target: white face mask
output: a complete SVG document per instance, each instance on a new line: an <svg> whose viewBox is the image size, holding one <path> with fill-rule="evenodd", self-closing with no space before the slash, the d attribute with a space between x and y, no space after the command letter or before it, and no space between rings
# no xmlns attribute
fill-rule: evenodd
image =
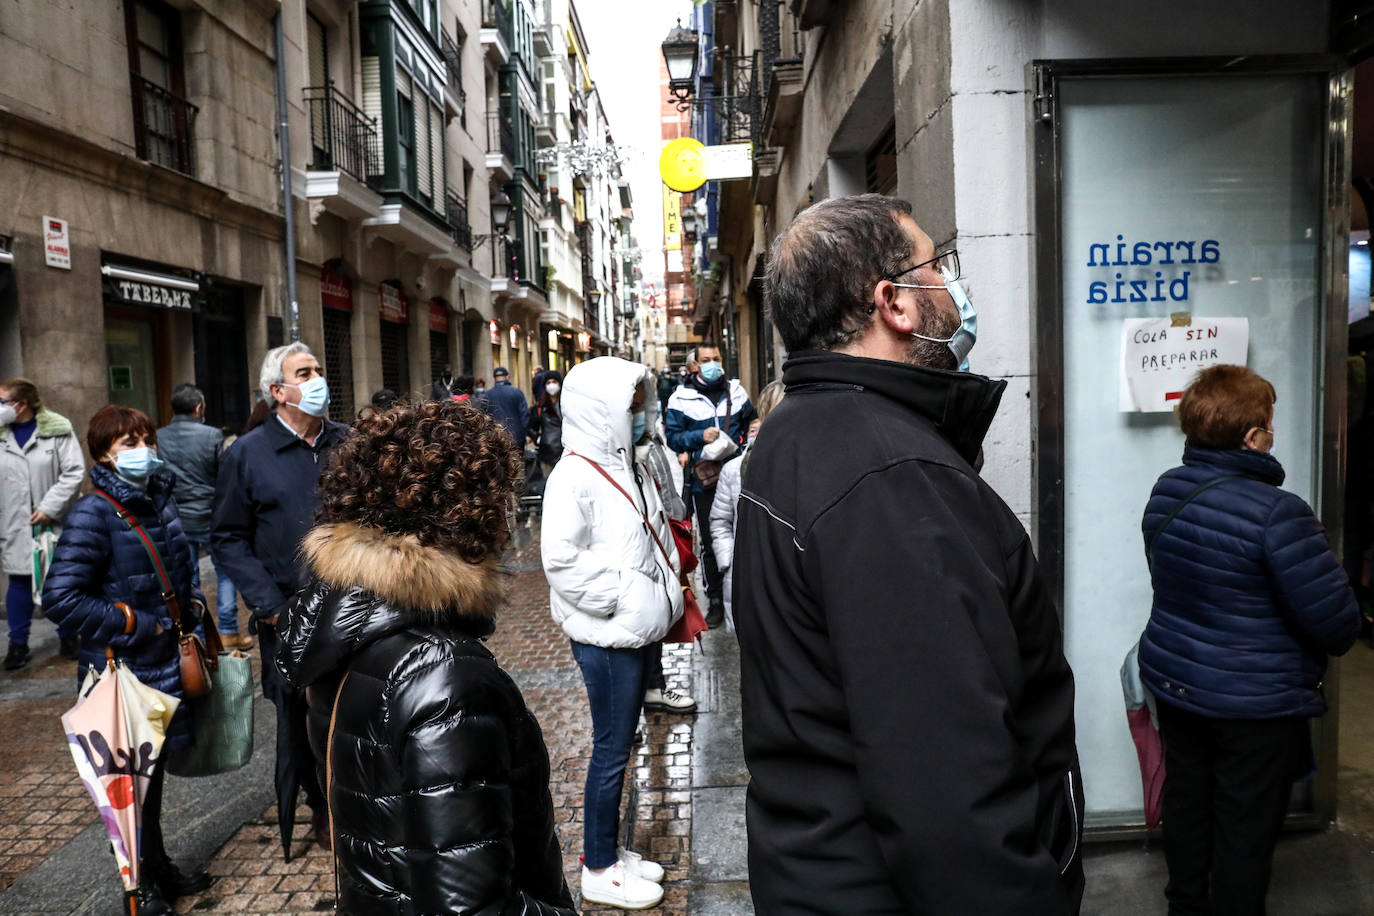
<svg viewBox="0 0 1374 916"><path fill-rule="evenodd" d="M0 404L0 425L9 425L14 423L17 417L17 413L14 407L9 404Z"/></svg>
<svg viewBox="0 0 1374 916"><path fill-rule="evenodd" d="M546 393L550 396L557 396L561 389L560 383L556 382L550 382L546 384L545 389Z"/></svg>

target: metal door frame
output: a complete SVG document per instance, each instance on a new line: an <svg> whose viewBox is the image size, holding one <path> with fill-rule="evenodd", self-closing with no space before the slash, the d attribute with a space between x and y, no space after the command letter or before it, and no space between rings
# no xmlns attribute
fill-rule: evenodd
<svg viewBox="0 0 1374 916"><path fill-rule="evenodd" d="M1035 535L1041 570L1063 614L1064 602L1065 532L1064 509L1065 462L1063 276L1061 123L1057 102L1062 79L1163 77L1308 75L1327 79L1326 130L1323 147L1323 215L1319 254L1319 339L1314 341L1324 376L1317 387L1321 417L1317 508L1338 555L1341 551L1346 447L1346 379L1349 222L1353 75L1343 57L1325 55L1228 58L1192 58L1037 60L1031 63L1034 147L1034 207L1036 284L1033 398L1037 411L1033 462ZM1330 710L1317 728L1317 774L1313 783L1312 810L1290 814L1289 826L1323 827L1335 818L1338 749L1339 665L1333 659L1324 687ZM1144 827L1099 828L1097 838L1108 839L1138 834Z"/></svg>

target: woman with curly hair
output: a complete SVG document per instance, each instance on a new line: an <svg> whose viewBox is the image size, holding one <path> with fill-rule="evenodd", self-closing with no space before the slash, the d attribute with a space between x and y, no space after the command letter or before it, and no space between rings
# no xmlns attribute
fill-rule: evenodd
<svg viewBox="0 0 1374 916"><path fill-rule="evenodd" d="M521 465L502 427L476 407L450 400L400 404L358 420L349 439L335 449L320 480L319 522L302 544L312 572L311 584L283 615L278 667L293 685L307 692L310 735L329 804L339 913L513 913L572 916L574 905L563 877L549 784L550 764L539 726L513 683L481 641L492 632L505 587L497 559L509 539L508 516Z"/></svg>

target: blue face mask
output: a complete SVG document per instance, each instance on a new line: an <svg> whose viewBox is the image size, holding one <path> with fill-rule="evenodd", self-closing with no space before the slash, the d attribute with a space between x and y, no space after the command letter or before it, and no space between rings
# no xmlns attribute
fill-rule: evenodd
<svg viewBox="0 0 1374 916"><path fill-rule="evenodd" d="M647 415L643 412L633 414L632 425L632 443L638 443L644 436L647 429Z"/></svg>
<svg viewBox="0 0 1374 916"><path fill-rule="evenodd" d="M144 480L164 464L154 451L147 447L137 447L122 451L116 454L114 458L115 467L119 474L132 480Z"/></svg>
<svg viewBox="0 0 1374 916"><path fill-rule="evenodd" d="M322 376L317 376L297 385L283 383L284 387L295 387L299 389L301 394L301 400L296 406L303 412L314 417L323 417L327 410L329 403L329 392L327 380Z"/></svg>
<svg viewBox="0 0 1374 916"><path fill-rule="evenodd" d="M947 272L943 271L946 281L944 285L894 284L899 287L923 289L946 289L953 299L960 315L960 327L948 338L934 338L913 332L913 336L928 341L946 344L958 363L960 371L969 371L968 355L976 343L977 325L977 314L967 295L958 282L950 278Z"/></svg>
<svg viewBox="0 0 1374 916"><path fill-rule="evenodd" d="M699 373L703 380L708 383L713 383L719 380L723 377L724 373L723 365L718 361L712 361L700 364Z"/></svg>

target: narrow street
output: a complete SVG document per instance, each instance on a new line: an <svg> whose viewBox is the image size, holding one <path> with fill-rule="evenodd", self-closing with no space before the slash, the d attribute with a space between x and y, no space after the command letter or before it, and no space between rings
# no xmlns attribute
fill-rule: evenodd
<svg viewBox="0 0 1374 916"><path fill-rule="evenodd" d="M731 633L707 633L703 651L674 646L664 660L670 687L694 694L700 706L695 717L647 713L643 741L632 758L624 821L628 844L667 867L663 915L749 913L743 826L744 767L738 737L737 655ZM57 656L57 640L49 624L35 627L35 663L0 682L0 767L16 776L0 785L0 912L10 914L110 914L119 908L118 880L103 829L73 767L58 718L73 702L75 664ZM164 820L171 854L184 862L206 861L217 882L208 892L177 901L177 912L269 914L333 912L334 894L331 857L311 840L309 808L299 808L290 862L282 861L271 781L275 729L274 708L259 696L256 708L254 758L247 768L224 776L193 780L168 777ZM577 898L584 776L591 748L591 725L583 683L565 638L550 618L547 586L540 567L537 513L506 561L513 574L507 606L488 645L519 686L543 729L552 767L551 787L569 884ZM589 907L588 913L619 911Z"/></svg>

